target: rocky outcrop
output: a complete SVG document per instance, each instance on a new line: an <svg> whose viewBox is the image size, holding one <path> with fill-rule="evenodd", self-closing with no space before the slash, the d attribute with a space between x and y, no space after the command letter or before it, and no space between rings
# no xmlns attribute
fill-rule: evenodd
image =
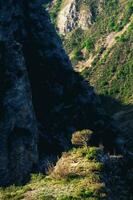
<svg viewBox="0 0 133 200"><path fill-rule="evenodd" d="M65 1L62 1L62 5L60 9L60 11L57 18L57 26L59 30L60 34L65 35L70 32L76 28L80 28L83 30L87 30L92 24L95 20L97 14L102 11L104 0L101 0L87 3L79 1L74 0L70 0L66 3ZM56 2L55 3L56 5Z"/></svg>
<svg viewBox="0 0 133 200"><path fill-rule="evenodd" d="M74 0L70 1L69 1L67 5L62 9L61 10L58 16L57 25L59 29L59 32L62 34L64 34L71 31L77 26L78 20L78 16L76 6L76 1Z"/></svg>
<svg viewBox="0 0 133 200"><path fill-rule="evenodd" d="M90 25L92 25L93 22L92 18L92 16L93 18L92 13L89 7L87 8L81 8L79 15L79 19L78 26L83 30L87 30Z"/></svg>
<svg viewBox="0 0 133 200"><path fill-rule="evenodd" d="M37 164L38 157L37 148L37 126L36 119L32 103L32 99L30 85L24 55L22 48L22 44L17 38L17 32L25 31L22 23L21 31L20 29L21 21L23 13L21 8L21 4L19 5L12 1L1 2L0 5L0 64L0 131L0 142L1 140L0 149L0 185L5 185L16 182L18 184L23 182L28 174L33 168L33 166Z"/></svg>

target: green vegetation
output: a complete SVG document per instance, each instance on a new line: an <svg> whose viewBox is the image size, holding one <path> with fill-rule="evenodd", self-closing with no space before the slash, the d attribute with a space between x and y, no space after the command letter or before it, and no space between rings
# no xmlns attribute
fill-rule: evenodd
<svg viewBox="0 0 133 200"><path fill-rule="evenodd" d="M132 60L133 54L132 50L133 36L133 23L130 23L130 27L126 25L133 19L131 17L133 13L133 0L126 1L110 0L105 2L102 6L100 13L97 12L97 2L93 1L85 0L84 4L90 7L95 15L95 19L92 24L88 29L84 31L78 28L67 34L67 36L63 39L63 43L66 50L70 56L74 65L76 65L79 61L83 61L83 63L91 57L95 57L91 64L91 68L85 64L85 68L81 73L85 79L87 79L90 83L95 89L97 93L103 96L107 96L117 100L124 104L129 104L133 102L132 97L133 89L133 64ZM105 102L105 98L102 98L103 104L105 104L105 108L109 114L114 112L117 106L113 106L114 109L110 110L110 101L108 101L108 106ZM108 42L111 46L111 41L114 36L115 40L113 45L108 48ZM80 7L84 2L79 1ZM117 108L120 109L120 107ZM107 40L107 45L106 41Z"/></svg>
<svg viewBox="0 0 133 200"><path fill-rule="evenodd" d="M68 53L70 53L75 50L75 48L79 50L81 50L81 44L83 40L84 36L84 35L83 31L79 28L78 28L74 30L69 34L68 33L68 37L67 35L66 38L62 41L64 41L64 45Z"/></svg>
<svg viewBox="0 0 133 200"><path fill-rule="evenodd" d="M62 1L63 0L56 0L56 4L53 5L50 11L50 13L51 19L54 24L56 24L56 19L58 15L58 13L60 10L61 5Z"/></svg>
<svg viewBox="0 0 133 200"><path fill-rule="evenodd" d="M87 61L91 54L95 57L90 67L88 66L82 71L81 75L94 87L96 92L100 97L106 112L110 115L114 115L115 112L119 111L127 112L124 119L122 113L118 113L120 118L123 129L123 124L125 121L126 132L129 125L132 128L130 120L133 116L129 107L129 114L126 110L122 110L123 105L128 105L133 103L133 24L133 20L124 32L121 32L126 25L130 22L133 11L133 0L126 1L110 0L105 1L101 13L98 14L96 0L85 0L84 3L89 6L91 5L93 16L93 24L89 29L84 31L79 28L77 28L63 38L64 47L71 57L73 62L76 63L80 61ZM32 174L31 181L24 186L12 186L0 189L0 200L18 200L22 199L29 200L81 200L107 200L107 191L113 196L113 200L124 199L132 199L132 195L129 194L128 185L132 185L132 176L124 178L120 170L121 162L120 158L113 158L112 164L109 160L110 167L105 169L104 163L102 160L105 155L102 149L98 147L91 147L91 140L94 133L90 130L84 130L80 131L76 131L72 136L72 144L79 148L74 148L69 151L64 153L58 161L55 166L51 165L48 170L47 175L39 174ZM53 23L56 24L56 20L61 7L62 0L57 0L57 3L53 5L50 13ZM110 36L109 44L113 36L113 41L109 48L107 44L106 44L108 36ZM131 141L127 131L126 139ZM0 43L0 48L3 48L1 41ZM130 118L127 124L126 118ZM81 5L83 1L79 1L80 5ZM132 137L132 129L131 131L131 139ZM130 145L132 150L132 142ZM106 188L105 185L105 178L106 180Z"/></svg>
<svg viewBox="0 0 133 200"><path fill-rule="evenodd" d="M83 59L81 51L76 48L75 48L73 52L73 58L72 56L73 63L75 61L79 61Z"/></svg>
<svg viewBox="0 0 133 200"><path fill-rule="evenodd" d="M90 71L84 70L84 72L82 72L83 76L89 79L92 85L94 85L98 93L103 95L107 95L119 100L125 104L132 103L132 99L133 87L132 88L133 82L133 59L132 61L133 55L132 47L133 39L133 33L132 24L130 25L126 33L116 38L116 43L107 53L104 57L103 59L99 60L96 61Z"/></svg>
<svg viewBox="0 0 133 200"><path fill-rule="evenodd" d="M88 149L86 157L87 157L87 159L91 160L95 160L95 162L98 158L99 160L99 158L102 154L102 153L101 149L93 147L92 147Z"/></svg>
<svg viewBox="0 0 133 200"><path fill-rule="evenodd" d="M7 187L9 188L2 189L1 187L0 192L0 199L3 200L20 200L24 198L24 193L25 193L31 189L27 186L19 187L12 185L14 186Z"/></svg>
<svg viewBox="0 0 133 200"><path fill-rule="evenodd" d="M84 41L86 42L84 42L82 47L87 49L88 52L91 52L94 48L94 43L92 38L89 38Z"/></svg>
<svg viewBox="0 0 133 200"><path fill-rule="evenodd" d="M74 149L66 153L64 153L48 176L45 176L40 174L36 175L36 174L32 175L31 181L27 185L22 187L18 187L12 186L8 188L0 190L0 200L18 200L22 199L29 200L29 199L36 200L36 199L41 200L93 200L105 199L106 193L102 179L102 177L100 165L102 165L101 161L92 160L88 160L87 156L89 153L89 148L77 148L79 149Z"/></svg>
<svg viewBox="0 0 133 200"><path fill-rule="evenodd" d="M99 1L92 0L94 1L87 0L83 1L79 1L78 3L78 7L84 7L89 6L92 13L93 22L91 26L86 30L84 31L79 28L74 29L74 30L66 35L67 36L63 38L62 37L64 46L68 54L73 54L72 59L72 60L75 65L77 59L77 61L84 59L87 59L90 55L90 53L93 53L94 55L98 53L101 47L106 36L110 33L114 31L117 32L123 29L123 28L130 20L130 18L133 12L133 4L132 0L130 0L127 2L123 1L113 0L105 1L102 6L99 13L98 2ZM84 48L88 51L85 55L80 54ZM61 10L61 4L58 3L54 5L58 7L58 9L56 10ZM58 11L57 11L54 20L55 22L56 20L58 15ZM50 12L52 12L53 8L52 9ZM52 16L52 20L53 22L53 18ZM63 0L62 3L64 2Z"/></svg>

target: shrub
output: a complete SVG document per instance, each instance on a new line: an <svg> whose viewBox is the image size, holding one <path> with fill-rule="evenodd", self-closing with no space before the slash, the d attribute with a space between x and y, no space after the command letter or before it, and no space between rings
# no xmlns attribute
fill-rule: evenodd
<svg viewBox="0 0 133 200"><path fill-rule="evenodd" d="M75 48L73 52L73 60L75 60L79 61L83 59L83 55L82 55L81 51L76 48Z"/></svg>
<svg viewBox="0 0 133 200"><path fill-rule="evenodd" d="M93 133L91 130L85 129L87 130L78 131L74 133L73 133L71 141L73 145L78 146L76 147L88 146L91 142L92 137Z"/></svg>
<svg viewBox="0 0 133 200"><path fill-rule="evenodd" d="M88 197L94 197L94 195L93 191L89 190L82 189L80 192L80 196L83 198L88 198L86 197L90 198Z"/></svg>
<svg viewBox="0 0 133 200"><path fill-rule="evenodd" d="M108 25L109 31L114 31L116 26L115 22L113 18L110 18L109 21Z"/></svg>
<svg viewBox="0 0 133 200"><path fill-rule="evenodd" d="M61 160L59 160L56 165L53 171L51 172L50 177L54 179L60 180L61 179L68 179L69 178L69 174L71 174L71 169L70 171L69 164L67 163L65 163Z"/></svg>
<svg viewBox="0 0 133 200"><path fill-rule="evenodd" d="M88 38L83 44L83 48L86 48L88 52L91 52L94 48L94 42L92 38Z"/></svg>
<svg viewBox="0 0 133 200"><path fill-rule="evenodd" d="M92 160L98 160L102 153L102 150L99 148L94 147L90 147L88 150L87 155L86 154L87 159Z"/></svg>
<svg viewBox="0 0 133 200"><path fill-rule="evenodd" d="M124 35L120 35L122 36L119 36L115 38L117 42L126 42L128 39L128 37Z"/></svg>
<svg viewBox="0 0 133 200"><path fill-rule="evenodd" d="M39 173L40 174L31 174L31 178L32 182L41 181L45 176L43 174Z"/></svg>

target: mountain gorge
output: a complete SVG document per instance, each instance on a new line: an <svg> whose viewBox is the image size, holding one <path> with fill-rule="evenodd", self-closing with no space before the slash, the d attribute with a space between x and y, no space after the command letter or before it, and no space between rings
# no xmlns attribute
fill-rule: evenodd
<svg viewBox="0 0 133 200"><path fill-rule="evenodd" d="M133 139L132 135L133 109L132 105L133 101L132 95L133 87L133 1L119 0L50 0L35 0L23 1L10 0L4 1L0 0L0 142L0 200L37 200L120 200L133 200L132 186L133 180L132 174L133 168Z"/></svg>
<svg viewBox="0 0 133 200"><path fill-rule="evenodd" d="M75 19L76 25L67 30L66 29L72 25L69 21L71 15L71 9L67 10L67 7L72 7L74 1L60 1L57 9L57 1L55 1L50 8L50 13L54 23L62 37L64 47L70 58L72 62L74 69L80 73L94 88L97 94L99 94L101 98L100 98L106 113L112 116L116 119L117 117L116 123L126 132L132 133L132 127L130 126L132 119L132 98L133 86L132 88L133 81L132 77L133 71L132 55L133 43L133 37L132 39L133 31L133 1L119 1L118 0L112 1L88 1L75 1L75 8L72 12L77 13L76 16L81 16L81 10L84 14L88 8L87 14L89 15L83 17L81 23L84 27L84 19L86 19L88 23L85 28L79 25L79 21ZM126 117L125 129L121 123L121 118L125 119L124 118L124 113L127 116L129 112L129 117L130 118ZM62 11L65 17L61 19ZM54 13L56 9L58 12L55 16ZM89 16L91 16L91 20L89 20ZM128 128L126 127L129 122ZM62 22L58 21L60 20L62 19ZM66 30L65 32L61 32L64 30ZM63 30L61 30L63 26Z"/></svg>
<svg viewBox="0 0 133 200"><path fill-rule="evenodd" d="M50 20L43 8L41 2L18 3L12 2L1 2L1 42L1 90L1 139L2 143L1 150L1 184L7 184L13 181L21 182L20 176L24 177L30 170L38 164L37 157L43 154L56 154L61 152L70 146L70 140L72 132L78 129L88 128L96 130L98 129L96 123L101 117L96 105L99 105L99 98L93 93L93 88L88 85L79 74L73 71L71 64L61 45L61 42L50 22ZM14 5L15 9L8 5ZM52 145L52 149L48 148ZM39 139L39 146L37 144Z"/></svg>

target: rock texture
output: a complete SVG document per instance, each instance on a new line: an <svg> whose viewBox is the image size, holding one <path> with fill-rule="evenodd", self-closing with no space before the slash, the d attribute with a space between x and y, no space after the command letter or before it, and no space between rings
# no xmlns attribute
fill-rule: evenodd
<svg viewBox="0 0 133 200"><path fill-rule="evenodd" d="M37 146L37 125L34 111L32 103L31 91L29 82L28 77L24 55L21 42L17 38L17 32L24 31L23 23L20 30L21 21L23 13L21 8L21 4L17 4L13 1L6 1L0 2L0 67L0 142L1 140L0 149L0 185L6 185L14 182L18 183L22 183L27 175L36 164L38 159Z"/></svg>
<svg viewBox="0 0 133 200"><path fill-rule="evenodd" d="M92 13L89 7L87 8L82 8L80 11L79 16L79 20L78 24L79 22L78 26L83 30L87 30L90 25L92 25L93 22L92 17L93 19Z"/></svg>
<svg viewBox="0 0 133 200"><path fill-rule="evenodd" d="M62 34L64 34L73 30L77 25L78 21L78 17L76 5L76 1L74 0L70 1L68 1L68 4L62 9L61 10L58 16L57 27L58 25L59 31Z"/></svg>
<svg viewBox="0 0 133 200"><path fill-rule="evenodd" d="M104 0L83 2L79 0L70 0L66 2L65 0L62 1L62 7L61 5L60 11L57 18L57 26L59 30L60 34L65 35L70 32L76 28L80 28L83 30L87 30L89 27L95 20L97 14L99 12L102 10L103 6ZM96 11L97 13L95 13ZM56 2L55 3L56 5Z"/></svg>

